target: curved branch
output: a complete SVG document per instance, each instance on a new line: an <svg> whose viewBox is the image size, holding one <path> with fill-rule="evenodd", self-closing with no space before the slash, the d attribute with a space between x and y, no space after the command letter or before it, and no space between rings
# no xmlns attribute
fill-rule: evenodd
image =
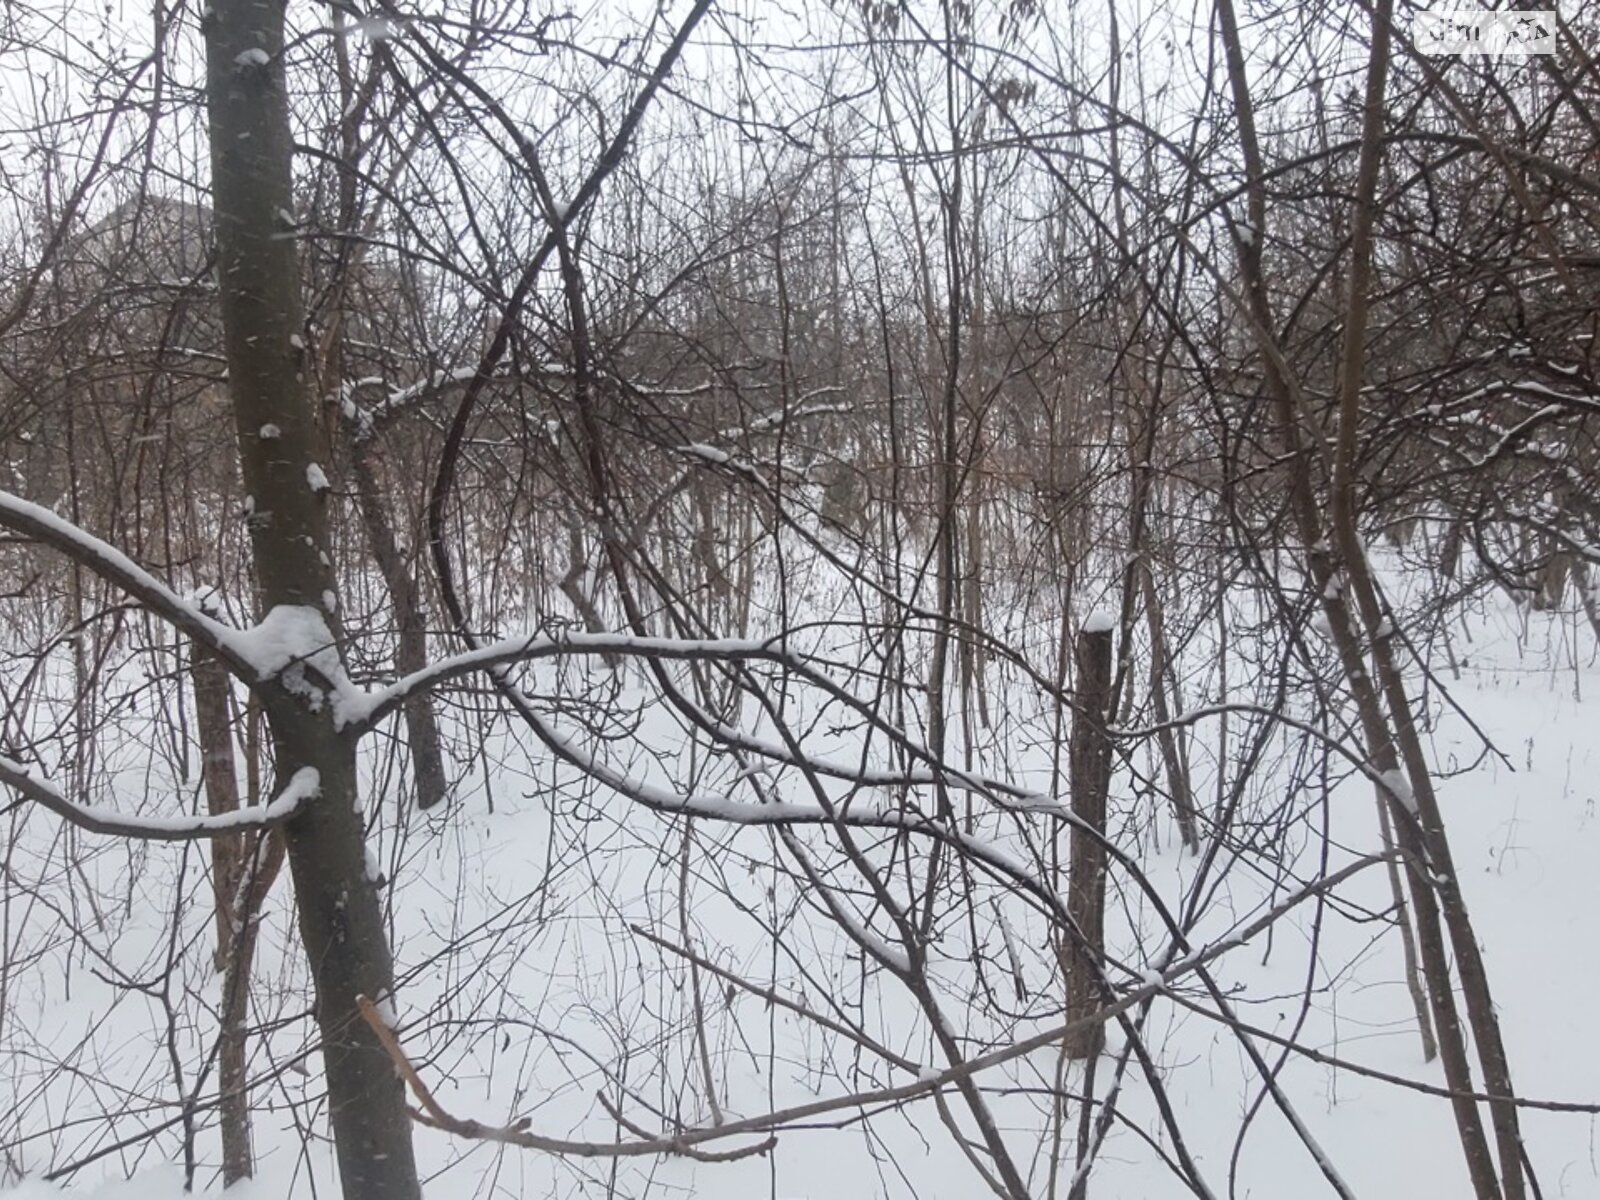
<svg viewBox="0 0 1600 1200"><path fill-rule="evenodd" d="M114 546L98 538L46 508L8 492L0 491L0 525L52 548L133 597L158 616L217 655L233 674L251 684L258 681L258 671L229 642L238 631L206 615L196 604L186 600Z"/></svg>
<svg viewBox="0 0 1600 1200"><path fill-rule="evenodd" d="M33 767L0 755L0 782L56 813L75 826L96 833L148 841L181 842L268 828L289 820L321 792L320 774L314 767L300 767L277 796L264 806L239 809L222 814L173 817L127 814L107 807L74 801L47 779L33 774Z"/></svg>

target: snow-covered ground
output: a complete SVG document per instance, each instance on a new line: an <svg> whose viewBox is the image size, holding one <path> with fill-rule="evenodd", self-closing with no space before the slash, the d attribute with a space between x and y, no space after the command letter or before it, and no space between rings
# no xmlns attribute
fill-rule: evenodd
<svg viewBox="0 0 1600 1200"><path fill-rule="evenodd" d="M417 1067L452 1113L494 1123L525 1117L540 1135L609 1141L627 1137L596 1096L623 1097L629 1119L655 1128L743 1117L856 1090L915 1082L921 1069L940 1066L924 1012L853 944L761 829L667 819L597 791L506 724L456 709L446 719L470 779L450 814L396 822L395 754L380 742L368 759L378 855L392 902L402 1036ZM1 1092L9 1170L34 1172L105 1152L73 1175L73 1191L105 1200L167 1200L183 1193L181 1105L214 1045L216 989L200 852L90 840L83 866L67 872L53 817L12 811L9 868L37 886L11 890ZM1458 680L1438 657L1440 681L1425 691L1441 795L1458 864L1484 947L1519 1092L1528 1099L1599 1102L1594 915L1600 905L1599 751L1600 675L1586 626L1493 601L1454 628ZM1358 1197L1452 1198L1470 1193L1447 1101L1280 1050L1271 1034L1373 1070L1440 1086L1441 1070L1422 1061L1395 934L1377 917L1390 902L1382 867L1372 867L1217 960L1214 973L1304 1124ZM930 1100L783 1131L773 1152L730 1163L566 1158L416 1131L431 1197L967 1198L985 1190ZM1239 1040L1190 976L1151 1008L1144 1035L1186 1145L1215 1196L1267 1198L1332 1194L1311 1156L1270 1101ZM1379 846L1372 786L1335 760L1328 790L1300 738L1278 737L1244 795L1234 833L1289 848L1270 870L1244 857L1208 874L1190 943L1207 946L1248 923L1303 879L1336 870ZM270 900L252 1017L272 1031L254 1040L259 1178L234 1194L248 1200L338 1194L319 1091L303 974L289 927L286 878ZM1055 1024L1056 969L1043 922L1007 888L979 881L971 905L939 914L932 972L944 1010L975 1052L1012 1043ZM619 711L640 710L637 729L611 728L608 755L639 777L709 793L736 789L739 765L698 755L634 666L614 678L596 665L540 664L529 687L545 697L621 687ZM1146 1083L1133 1068L1088 1193L1097 1200L1188 1196L1160 1158L1171 1150ZM1000 1126L1037 1195L1048 1194L1058 1056L1045 1048L982 1075ZM1123 770L1114 782L1114 834L1171 910L1183 911L1197 868L1137 779ZM975 767L1048 789L1052 710L1014 681L997 686L996 725L973 749ZM1522 1127L1545 1197L1600 1197L1600 1159L1591 1115L1527 1110ZM1150 898L1114 871L1109 933L1120 986L1138 987L1168 945ZM899 1067L752 993L700 973L698 997L683 958L650 938L693 948L718 968L859 1027L903 1061ZM1050 841L1048 816L984 814L976 829L1024 871L1042 870L1027 850ZM816 748L847 756L860 742L818 694L795 692L789 717ZM1198 722L1191 751L1205 804L1214 800L1218 721ZM193 1139L196 1190L217 1189L217 1130L201 1112ZM1066 1191L1079 1106L1068 1103L1058 1195ZM1113 1026L1095 1085L1103 1098L1124 1034ZM821 871L843 871L820 832L804 835ZM25 1200L57 1195L56 1186L29 1179L12 1194ZM788 801L804 795L782 768L772 778ZM1076 1066L1063 1079L1070 1094L1083 1084ZM771 734L747 706L745 725ZM169 1123L147 1143L131 1135Z"/></svg>

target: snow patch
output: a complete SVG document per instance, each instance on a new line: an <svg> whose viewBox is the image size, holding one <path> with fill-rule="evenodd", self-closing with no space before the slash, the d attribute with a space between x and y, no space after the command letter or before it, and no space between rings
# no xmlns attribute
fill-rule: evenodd
<svg viewBox="0 0 1600 1200"><path fill-rule="evenodd" d="M1116 619L1107 609L1096 609L1091 613L1082 626L1082 632L1092 634L1109 632L1116 628Z"/></svg>
<svg viewBox="0 0 1600 1200"><path fill-rule="evenodd" d="M319 463L311 462L306 468L306 477L308 485L314 493L321 493L329 490L330 485L326 475Z"/></svg>
<svg viewBox="0 0 1600 1200"><path fill-rule="evenodd" d="M250 48L239 53L234 60L239 67L264 67L270 62L270 56L266 51L260 48Z"/></svg>
<svg viewBox="0 0 1600 1200"><path fill-rule="evenodd" d="M680 447L683 452L717 465L725 465L731 461L731 457L725 452L715 447L702 443L691 443Z"/></svg>
<svg viewBox="0 0 1600 1200"><path fill-rule="evenodd" d="M258 624L247 630L224 630L219 639L228 650L249 664L262 682L277 677L286 689L306 699L315 712L328 702L337 713L365 700L365 694L348 679L323 612L310 605L274 605ZM308 676L308 669L316 674L316 678Z"/></svg>
<svg viewBox="0 0 1600 1200"><path fill-rule="evenodd" d="M221 594L216 587L209 585L201 585L193 590L185 599L203 614L215 618L220 616L222 611L221 602Z"/></svg>
<svg viewBox="0 0 1600 1200"><path fill-rule="evenodd" d="M1417 816L1419 811L1414 793L1408 778L1402 770L1396 768L1379 773L1377 777L1379 782L1410 815Z"/></svg>
<svg viewBox="0 0 1600 1200"><path fill-rule="evenodd" d="M261 426L258 432L258 436L263 440L275 440L281 437L281 429L277 424L271 423L266 423Z"/></svg>
<svg viewBox="0 0 1600 1200"><path fill-rule="evenodd" d="M373 1000L373 1005L379 1017L390 1030L397 1030L399 1022L392 992L384 988Z"/></svg>

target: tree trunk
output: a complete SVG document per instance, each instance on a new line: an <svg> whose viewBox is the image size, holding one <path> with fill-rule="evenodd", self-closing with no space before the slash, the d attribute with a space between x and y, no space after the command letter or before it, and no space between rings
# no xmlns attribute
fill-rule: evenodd
<svg viewBox="0 0 1600 1200"><path fill-rule="evenodd" d="M1351 303L1341 350L1339 442L1335 453L1332 530L1347 577L1339 579L1312 479L1320 446L1302 436L1303 397L1273 338L1274 323L1262 260L1266 223L1266 189L1239 29L1232 0L1218 0L1217 9L1248 179L1247 235L1237 245L1252 331L1264 360L1263 385L1275 411L1297 532L1306 547L1306 569L1322 606L1362 727L1370 768L1384 780L1378 800L1390 806L1411 889L1419 955L1433 1014L1435 1034L1474 1194L1481 1200L1521 1200L1523 1175L1514 1104L1501 1102L1492 1108L1502 1160L1498 1174L1473 1093L1475 1087L1446 947L1441 909L1457 956L1462 987L1490 1094L1511 1099L1509 1080L1482 965L1456 879L1443 826L1402 681L1390 655L1390 637L1354 520L1352 485L1373 196L1376 186L1383 74L1388 52L1388 5L1376 15L1372 65L1369 70L1352 257ZM1364 626L1381 679L1376 685L1368 669L1357 620ZM1357 594L1354 609L1344 598L1345 585Z"/></svg>
<svg viewBox="0 0 1600 1200"><path fill-rule="evenodd" d="M236 970L225 979L221 1005L218 1057L218 1106L223 1158L223 1178L225 1187L253 1175L253 1152L247 1085L245 1014L248 991L248 970L239 979ZM217 815L238 810L240 803L229 717L229 680L225 668L215 655L196 642L191 651L191 674L195 697L195 720L209 813ZM215 970L227 973L236 934L236 902L240 888L242 839L238 834L211 838L212 872L216 926Z"/></svg>
<svg viewBox="0 0 1600 1200"><path fill-rule="evenodd" d="M1076 651L1075 714L1071 737L1069 768L1072 812L1094 835L1075 825L1071 833L1068 911L1082 942L1066 947L1061 959L1065 974L1065 1018L1070 1023L1092 1015L1103 1003L1099 965L1103 954L1106 859L1103 843L1110 768L1110 748L1106 732L1106 711L1111 698L1113 630L1108 628L1086 628L1079 634ZM1103 1024L1095 1022L1065 1037L1062 1050L1068 1058L1089 1058L1098 1055L1104 1044Z"/></svg>
<svg viewBox="0 0 1600 1200"><path fill-rule="evenodd" d="M275 831L254 834L245 843L247 850L240 860L239 888L229 901L234 931L226 956L219 1035L219 1105L222 1127L224 1186L253 1175L253 1149L249 1114L247 1041L249 986L258 931L261 906L284 860L284 839Z"/></svg>
<svg viewBox="0 0 1600 1200"><path fill-rule="evenodd" d="M1425 1061L1432 1062L1438 1055L1438 1045L1434 1034L1427 993L1419 962L1415 933L1398 862L1392 857L1386 864L1386 875L1390 886L1395 925L1401 936L1404 975L1416 1018ZM1393 854L1396 848L1393 827L1386 799L1380 797L1377 804L1382 846L1386 854Z"/></svg>
<svg viewBox="0 0 1600 1200"><path fill-rule="evenodd" d="M1168 658L1162 609L1148 560L1135 566L1139 572L1151 645L1150 692L1158 725L1157 740L1169 782L1169 789L1183 845L1193 854L1200 850L1198 823L1185 751L1181 740L1182 732L1171 725L1175 713L1167 695L1169 680Z"/></svg>
<svg viewBox="0 0 1600 1200"><path fill-rule="evenodd" d="M338 627L320 468L315 470L316 425L305 387L296 249L292 236L291 142L282 64L284 9L281 0L215 0L203 18L207 47L207 89L219 282L230 391L247 498L253 558L263 614L291 606L300 628ZM367 879L354 740L338 731L313 667L296 665L260 687L279 781L308 766L319 773L320 795L284 826L301 933L313 978L325 1059L331 1120L345 1200L420 1200L409 1117L394 1066L357 1010L356 996L386 997L393 987L392 966L375 883Z"/></svg>
<svg viewBox="0 0 1600 1200"><path fill-rule="evenodd" d="M219 658L197 642L191 647L191 676L195 699L195 724L201 757L202 775L210 814L219 815L239 809L240 802L232 735L229 722L229 678ZM224 969L226 953L233 937L232 906L239 882L242 840L238 834L211 838L212 874L217 930L215 966L219 972Z"/></svg>
<svg viewBox="0 0 1600 1200"><path fill-rule="evenodd" d="M351 446L351 461L358 502L371 551L384 579L394 608L398 634L396 668L402 676L420 670L427 662L426 624L416 585L396 541L369 456L372 451L370 443L354 440ZM418 807L425 811L443 802L449 792L441 741L431 693L423 690L409 697L403 706Z"/></svg>
<svg viewBox="0 0 1600 1200"><path fill-rule="evenodd" d="M426 662L426 623L418 587L394 536L394 524L384 505L372 459L377 447L366 431L357 431L347 439L359 509L370 548L393 605L398 639L395 667L402 676L420 669ZM362 223L357 187L363 106L351 68L346 14L334 9L334 42L341 114L337 220L339 229L356 230ZM448 794L448 782L432 693L420 692L408 698L402 709L419 810L428 810L442 803ZM323 350L323 378L328 381L327 397L337 397L339 381L344 380L347 327L345 305L355 276L365 261L364 244L348 245L339 257ZM326 402L322 416L330 434L337 423L336 405Z"/></svg>

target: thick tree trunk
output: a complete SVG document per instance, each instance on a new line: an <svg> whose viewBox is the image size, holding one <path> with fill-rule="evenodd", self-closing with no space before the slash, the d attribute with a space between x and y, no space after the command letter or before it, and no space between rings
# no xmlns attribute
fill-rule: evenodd
<svg viewBox="0 0 1600 1200"><path fill-rule="evenodd" d="M1112 628L1085 628L1078 636L1076 655L1075 714L1071 737L1069 765L1072 809L1075 816L1099 837L1076 825L1071 832L1068 912L1083 941L1063 949L1062 962L1065 973L1065 1018L1070 1023L1090 1016L1101 1007L1100 962L1103 954L1106 859L1104 844L1110 759L1105 720L1112 686ZM1065 1038L1062 1052L1071 1059L1096 1057L1104 1045L1104 1024L1095 1021Z"/></svg>
<svg viewBox="0 0 1600 1200"><path fill-rule="evenodd" d="M205 15L213 191L221 303L228 369L261 605L265 614L292 605L300 629L338 628L321 471L313 457L318 434L304 383L296 252L292 236L291 144L282 64L284 8L281 0L215 0ZM392 990L392 966L375 884L367 878L353 739L336 731L314 668L290 667L292 688L280 680L261 687L279 780L307 766L319 772L320 795L284 827L301 933L315 984L336 1150L346 1200L420 1200L409 1117L394 1066L356 1008L358 994L381 999Z"/></svg>

